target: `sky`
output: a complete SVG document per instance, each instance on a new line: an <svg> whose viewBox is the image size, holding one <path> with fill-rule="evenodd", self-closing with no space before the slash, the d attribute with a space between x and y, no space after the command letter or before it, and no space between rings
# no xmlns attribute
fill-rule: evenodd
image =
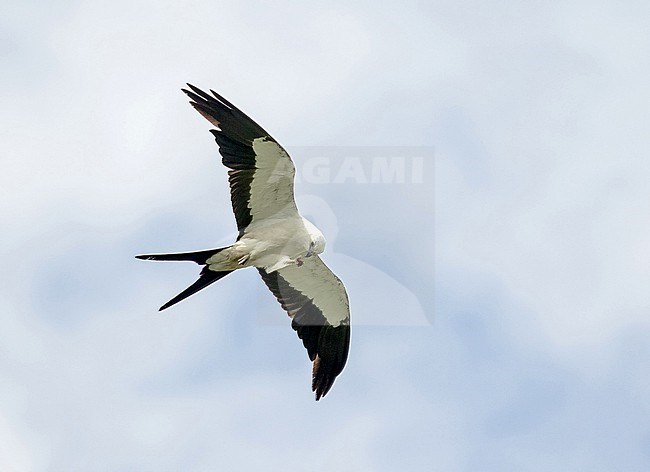
<svg viewBox="0 0 650 472"><path fill-rule="evenodd" d="M650 143L646 135L650 122L650 5L633 1L498 2L494 1L329 2L323 5L292 2L7 1L0 6L0 253L4 268L0 273L0 471L336 470L341 471L574 471L649 470L650 463ZM134 254L196 250L228 244L236 235L225 171L206 121L191 108L180 89L186 82L219 92L251 116L289 150L298 170L296 193L299 208L323 231L328 243L323 259L343 279L350 296L353 330L349 362L327 397L316 403L310 390L310 362L287 317L253 270L237 272L162 314L157 308L196 279L197 265L135 261Z"/></svg>

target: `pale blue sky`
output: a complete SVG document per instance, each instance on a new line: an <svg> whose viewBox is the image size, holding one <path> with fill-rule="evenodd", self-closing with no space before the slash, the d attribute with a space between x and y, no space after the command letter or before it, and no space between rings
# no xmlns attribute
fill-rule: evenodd
<svg viewBox="0 0 650 472"><path fill-rule="evenodd" d="M296 2L4 2L0 9L1 256L0 407L0 471L334 470L342 471L576 471L647 470L650 466L650 239L649 140L650 7L642 2L336 2L317 6ZM196 265L147 263L133 259L136 253L200 249L226 243L235 231L225 174L207 124L188 104L180 89L187 82L218 91L249 114L291 151L299 169L312 157L307 146L403 148L426 147L421 183L300 182L297 204L320 226L329 242L324 259L344 280L350 294L354 327L349 363L326 398L316 404L309 390L310 364L286 316L253 270L238 272L162 314L156 309L197 277Z"/></svg>

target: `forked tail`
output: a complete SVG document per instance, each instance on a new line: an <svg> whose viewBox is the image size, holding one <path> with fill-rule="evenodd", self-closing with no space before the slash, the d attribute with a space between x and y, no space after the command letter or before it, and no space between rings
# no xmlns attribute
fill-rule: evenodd
<svg viewBox="0 0 650 472"><path fill-rule="evenodd" d="M218 271L210 270L207 264L209 258L227 248L227 247L222 248L183 253L157 254L142 255L134 256L138 259L146 260L169 261L191 261L204 266L200 274L199 279L176 296L160 307L159 312L181 301L224 277L233 271L232 270L222 271Z"/></svg>

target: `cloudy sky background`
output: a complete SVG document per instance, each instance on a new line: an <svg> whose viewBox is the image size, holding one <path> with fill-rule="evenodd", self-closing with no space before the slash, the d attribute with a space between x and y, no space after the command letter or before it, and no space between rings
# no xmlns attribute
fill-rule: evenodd
<svg viewBox="0 0 650 472"><path fill-rule="evenodd" d="M650 6L645 2L413 2L331 2L326 6L289 2L6 2L0 8L0 216L2 261L0 301L0 471L359 470L513 471L646 470L650 465L650 175L648 130L650 122ZM297 189L299 207L323 229L329 244L323 259L343 278L350 293L355 326L348 365L327 397L316 404L309 390L310 365L285 315L253 271L238 272L161 315L156 309L197 277L195 264L151 264L133 259L136 253L201 249L227 243L235 232L226 178L207 124L189 105L179 89L188 81L220 92L254 118L291 151L299 169L314 155L314 146L359 156L363 175L370 175L374 156L425 156L420 181L362 183L359 177L318 183L303 178ZM332 157L330 170L335 176L343 162Z"/></svg>

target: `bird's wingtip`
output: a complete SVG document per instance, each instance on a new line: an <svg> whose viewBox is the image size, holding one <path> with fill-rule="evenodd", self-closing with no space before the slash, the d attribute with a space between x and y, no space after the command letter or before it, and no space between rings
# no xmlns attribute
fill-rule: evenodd
<svg viewBox="0 0 650 472"><path fill-rule="evenodd" d="M195 86L189 83L186 83L190 90L184 89L180 89L184 92L189 95L189 94L193 93L203 97L208 97L209 99L209 95L205 94L202 90Z"/></svg>

